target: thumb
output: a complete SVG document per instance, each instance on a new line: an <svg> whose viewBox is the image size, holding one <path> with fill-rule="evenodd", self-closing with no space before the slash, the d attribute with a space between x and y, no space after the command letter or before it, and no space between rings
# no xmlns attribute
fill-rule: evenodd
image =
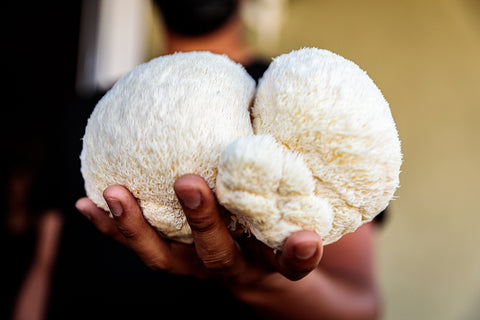
<svg viewBox="0 0 480 320"><path fill-rule="evenodd" d="M320 262L323 252L323 248L321 238L316 233L309 231L299 231L294 233L285 241L282 252L276 256L279 272L291 280L298 280L304 277L316 268Z"/></svg>

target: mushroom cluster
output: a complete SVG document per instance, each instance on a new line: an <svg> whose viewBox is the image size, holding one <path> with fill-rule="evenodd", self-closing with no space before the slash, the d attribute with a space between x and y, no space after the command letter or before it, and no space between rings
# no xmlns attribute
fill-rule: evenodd
<svg viewBox="0 0 480 320"><path fill-rule="evenodd" d="M216 194L219 201L230 213L226 218L229 229L249 233L272 248L281 249L284 240L293 232L305 229L317 232L326 244L332 243L348 232L352 232L386 208L398 186L402 156L397 130L387 102L378 88L365 72L354 63L332 52L315 48L303 48L275 58L259 82L258 87L242 66L221 55L205 52L178 53L159 57L135 68L119 80L98 103L90 117L86 128L81 156L81 168L87 194L98 206L109 211L101 193L110 185L119 184L125 186L136 197L145 217L164 237L187 243L192 242L191 231L173 189L174 181L183 174L192 173L201 175Z"/></svg>

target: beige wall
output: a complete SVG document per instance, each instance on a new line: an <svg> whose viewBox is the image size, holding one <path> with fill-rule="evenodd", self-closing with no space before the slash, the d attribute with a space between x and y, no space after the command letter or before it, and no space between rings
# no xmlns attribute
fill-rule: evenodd
<svg viewBox="0 0 480 320"><path fill-rule="evenodd" d="M480 319L480 211L477 201L480 197L480 62L480 2L475 0L289 0L287 6L287 15L281 34L281 41L276 48L258 47L267 57L305 46L316 46L334 51L354 61L367 71L381 89L390 103L402 142L404 156L398 200L393 201L390 219L379 234L378 263L381 286L385 301L385 319Z"/></svg>

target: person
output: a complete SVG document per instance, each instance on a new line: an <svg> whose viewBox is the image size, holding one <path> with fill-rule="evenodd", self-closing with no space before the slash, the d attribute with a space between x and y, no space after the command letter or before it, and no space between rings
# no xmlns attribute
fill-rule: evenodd
<svg viewBox="0 0 480 320"><path fill-rule="evenodd" d="M95 318L138 319L163 316L245 319L273 318L278 319L374 319L380 315L380 297L376 280L374 262L375 224L368 223L335 243L324 247L319 236L311 231L297 231L287 239L281 251L275 252L252 237L232 238L221 217L222 209L202 177L190 174L178 178L173 187L182 206L193 234L195 244L187 245L163 239L145 220L135 198L125 187L117 185L109 186L103 193L113 215L112 219L84 195L78 156L81 150L81 137L89 115L95 103L104 93L100 93L75 108L80 114L73 114L67 122L69 133L66 170L68 178L62 188L68 192L58 195L62 212L70 212L72 203L86 219L79 214L65 214L62 238L60 243L48 311L48 319L72 319ZM257 81L269 64L257 57L244 40L242 24L238 12L238 1L232 0L170 1L156 0L166 23L166 54L181 51L206 50L227 55L233 60L242 64Z"/></svg>

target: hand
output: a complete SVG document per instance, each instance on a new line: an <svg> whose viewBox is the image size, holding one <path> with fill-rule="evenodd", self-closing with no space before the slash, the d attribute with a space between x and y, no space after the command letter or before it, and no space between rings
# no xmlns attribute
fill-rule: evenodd
<svg viewBox="0 0 480 320"><path fill-rule="evenodd" d="M176 274L191 275L201 278L214 278L222 280L228 285L249 284L277 271L292 280L298 280L304 277L318 266L323 252L322 241L316 233L308 231L300 231L292 234L285 242L281 252L274 253L272 249L252 237L234 239L228 230L220 213L223 209L218 204L214 195L204 180L199 176L190 174L181 177L174 183L174 189L182 206L193 235L194 245L184 244L162 238L146 221L136 200L126 188L117 185L109 187L104 191L104 197L113 215L113 219L104 211L100 209L88 198L80 198L76 204L77 209L84 215L103 233L134 250L147 266L153 269L159 269Z"/></svg>

